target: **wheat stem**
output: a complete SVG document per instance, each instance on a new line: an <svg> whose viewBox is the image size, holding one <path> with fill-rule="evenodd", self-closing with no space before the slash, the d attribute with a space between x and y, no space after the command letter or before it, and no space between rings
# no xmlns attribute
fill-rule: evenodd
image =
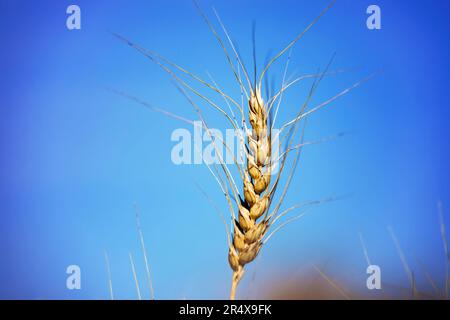
<svg viewBox="0 0 450 320"><path fill-rule="evenodd" d="M230 300L235 300L237 287L244 274L244 270L245 269L241 268L238 270L233 272L232 277L232 284L230 292Z"/></svg>

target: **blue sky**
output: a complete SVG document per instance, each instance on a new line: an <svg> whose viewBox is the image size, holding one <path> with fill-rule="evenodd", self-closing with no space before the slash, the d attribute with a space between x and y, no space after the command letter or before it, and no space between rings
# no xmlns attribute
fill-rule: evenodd
<svg viewBox="0 0 450 320"><path fill-rule="evenodd" d="M145 298L149 296L134 215L134 203L139 207L152 271L156 298L226 298L231 275L226 259L226 234L220 219L198 186L223 209L227 204L205 165L175 165L171 162L171 133L178 128L192 129L190 125L151 111L108 90L112 87L194 121L196 114L162 69L111 35L113 31L163 55L207 79L207 70L227 93L239 99L239 92L220 47L190 1L73 1L81 7L82 29L69 31L65 24L68 1L43 1L33 5L25 1L0 2L2 98L0 195L1 201L0 245L3 257L0 267L0 298L106 299L108 291L104 252L109 254L115 296L124 299L136 298L128 253L133 253ZM450 226L449 159L448 57L449 7L447 2L374 1L381 8L382 30L366 29L366 9L373 1L341 0L293 47L290 69L293 74L311 73L324 68L333 54L337 54L330 69L346 69L345 73L323 79L313 103L322 102L375 71L376 77L309 118L305 140L315 140L341 132L352 132L338 140L306 147L284 206L330 196L349 195L346 199L316 207L308 215L288 227L269 242L258 261L251 265L241 290L244 297L252 270L256 270L256 286L268 285L262 279L289 276L296 270L315 262L356 290L365 289L365 264L357 233L362 232L373 262L380 265L387 280L405 286L409 284L386 226L391 224L413 269L425 290L429 290L417 262L423 262L438 282L443 284L444 260L436 203L441 200L446 210L445 222ZM258 71L267 59L288 44L328 5L328 1L200 1L201 6L218 28L211 6L215 6L247 65L251 66L251 29L255 20ZM286 94L279 116L280 123L288 121L310 85L307 81ZM71 292L65 288L65 268L71 264L81 265L83 289ZM228 126L218 113L204 105L203 110L211 126L223 130ZM286 56L273 65L274 82L280 83Z"/></svg>

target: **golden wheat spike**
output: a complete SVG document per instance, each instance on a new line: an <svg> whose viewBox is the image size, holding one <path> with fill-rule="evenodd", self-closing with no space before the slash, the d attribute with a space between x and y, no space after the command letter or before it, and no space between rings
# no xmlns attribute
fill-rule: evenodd
<svg viewBox="0 0 450 320"><path fill-rule="evenodd" d="M302 148L305 144L304 140L305 124L308 116L346 94L368 79L362 80L315 107L306 111L317 88L324 76L341 72L342 71L328 72L332 58L324 72L300 76L292 80L286 78L291 52L289 56L284 71L282 84L278 92L269 92L265 102L261 94L263 80L271 65L294 45L332 6L335 0L305 29L290 43L266 64L257 83L255 63L254 70L255 79L253 84L232 40L217 11L213 10L231 49L231 53L208 18L201 10L199 4L194 0L194 4L221 47L241 91L241 104L238 103L221 89L209 74L212 84L153 51L148 50L120 36L116 36L131 46L160 67L173 78L177 87L193 107L217 151L216 142L212 135L200 108L188 93L194 94L223 115L235 130L244 129L239 138L244 150L246 161L244 165L238 163L232 152L234 163L238 170L240 181L235 180L230 169L218 152L219 164L207 165L226 198L232 219L230 227L223 218L227 234L228 252L228 259L232 272L230 299L235 299L238 285L244 274L245 266L257 257L263 245L285 226L304 215L305 211L276 226L277 221L293 210L302 206L294 206L278 213L288 190L299 160ZM273 133L274 125L284 92L295 84L308 77L314 80L304 102L299 105L294 119L284 124L275 137ZM229 112L188 84L181 76L195 80L221 96L228 108ZM292 151L295 155L282 192L274 209L270 211L281 176L287 166L287 159ZM284 152L274 160L272 147L278 147L286 145ZM299 144L294 142L300 121L303 125ZM241 124L240 126L231 106L235 105L241 114ZM273 163L280 161L278 172L274 174ZM310 203L316 205L329 199ZM231 55L236 59L236 67L233 62ZM237 184L242 184L242 191L238 188ZM222 140L225 147L229 150L229 146ZM274 118L271 111L275 107ZM281 143L278 138L283 133ZM255 60L255 42L253 55ZM278 145L272 146L275 141Z"/></svg>

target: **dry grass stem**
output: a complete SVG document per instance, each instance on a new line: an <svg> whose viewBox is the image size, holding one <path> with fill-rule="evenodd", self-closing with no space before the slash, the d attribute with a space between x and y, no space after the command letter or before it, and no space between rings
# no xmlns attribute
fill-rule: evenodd
<svg viewBox="0 0 450 320"><path fill-rule="evenodd" d="M315 265L312 265L315 270L319 273L321 277L335 289L347 300L351 300L350 296L342 289L340 285L339 285L322 271L320 268Z"/></svg>
<svg viewBox="0 0 450 320"><path fill-rule="evenodd" d="M398 240L391 226L388 226L387 228L390 235L393 241L403 266L405 272L409 280L410 284L411 293L412 297L416 297L416 289L414 273L411 270Z"/></svg>
<svg viewBox="0 0 450 320"><path fill-rule="evenodd" d="M110 265L109 258L107 253L105 250L104 255L107 272L108 281L108 285L110 297L111 300L114 300L114 296L112 280Z"/></svg>
<svg viewBox="0 0 450 320"><path fill-rule="evenodd" d="M140 289L140 287L136 272L135 267L134 261L131 253L129 253L130 264L131 266L133 277L135 283L137 295L138 296L138 300L142 300Z"/></svg>
<svg viewBox="0 0 450 320"><path fill-rule="evenodd" d="M148 260L148 257L144 239L140 221L140 216L138 207L135 204L136 221L136 225L140 242L141 248L143 254L146 273L146 275L149 287L150 293L150 299L154 300L154 291L152 282L151 277L151 272Z"/></svg>
<svg viewBox="0 0 450 320"><path fill-rule="evenodd" d="M448 247L448 243L446 234L446 230L444 222L443 206L441 202L438 202L438 212L439 216L440 232L443 243L445 258L445 274L444 295L445 299L449 299L449 286L450 282L449 273L449 265L450 257Z"/></svg>

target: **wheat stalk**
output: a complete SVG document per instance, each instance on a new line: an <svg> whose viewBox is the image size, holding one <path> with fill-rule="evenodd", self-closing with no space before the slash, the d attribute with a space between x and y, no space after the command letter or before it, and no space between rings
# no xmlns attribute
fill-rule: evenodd
<svg viewBox="0 0 450 320"><path fill-rule="evenodd" d="M216 149L216 139L211 134L201 109L189 94L193 94L205 103L221 113L238 133L243 131L239 137L239 142L243 148L246 161L244 166L234 159L242 188L241 192L227 164L221 158L219 164L206 165L226 198L232 220L230 229L225 222L228 247L228 260L233 273L230 294L230 299L235 299L237 287L244 274L245 266L256 258L264 244L285 225L303 216L303 212L272 228L279 219L300 206L294 206L280 213L279 210L286 194L295 171L302 147L307 144L303 140L306 117L346 94L369 79L367 78L356 83L327 100L306 111L320 82L325 77L342 71L328 72L331 62L327 66L324 71L298 77L291 81L285 79L291 55L291 48L332 6L336 0L327 6L323 12L292 41L266 64L259 78L257 79L255 57L253 83L241 59L229 34L215 9L214 13L228 41L228 48L212 24L194 0L194 2L204 20L222 48L233 75L241 91L241 104L222 91L209 73L212 84L166 58L154 52L144 48L120 35L113 34L118 38L131 46L160 67L171 76L180 92L184 95L194 109L201 121L202 126L207 132ZM307 96L294 118L281 126L281 130L274 136L273 130L283 94L288 88L301 81L310 78L314 81ZM264 101L261 94L264 77L268 74L270 66L289 50L289 56L285 66L281 88ZM296 153L282 192L273 210L269 213L288 155L292 152ZM222 98L230 111L229 113L215 102L192 87L183 77L187 77L211 90ZM172 113L151 106L129 95L120 92L118 93L150 108L186 122L191 122ZM273 159L272 149L274 141L279 144L275 147L286 146L279 157ZM303 127L298 144L292 145L299 124L303 119ZM231 108L236 108L241 118L239 121ZM279 163L278 173L274 174L274 166ZM229 150L229 148L224 141L220 141ZM275 117L271 109L275 107ZM247 108L243 107L246 100ZM233 64L234 59L238 65Z"/></svg>

